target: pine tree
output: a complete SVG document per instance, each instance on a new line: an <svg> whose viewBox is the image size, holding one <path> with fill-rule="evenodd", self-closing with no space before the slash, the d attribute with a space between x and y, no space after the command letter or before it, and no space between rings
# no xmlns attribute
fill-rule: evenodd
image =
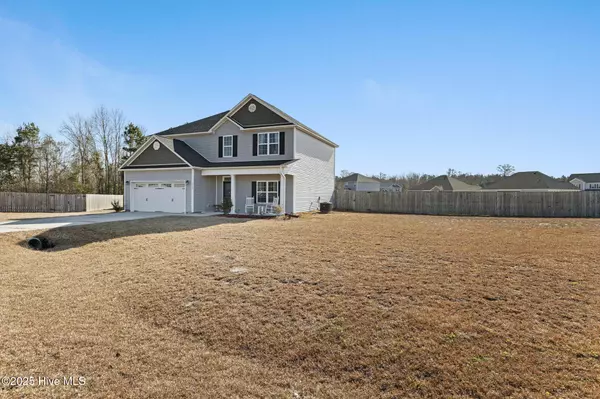
<svg viewBox="0 0 600 399"><path fill-rule="evenodd" d="M122 162L124 162L146 141L147 137L143 133L142 129L138 126L133 124L134 123L130 123L126 127L124 131L124 137L125 147L123 147L124 155L122 158Z"/></svg>

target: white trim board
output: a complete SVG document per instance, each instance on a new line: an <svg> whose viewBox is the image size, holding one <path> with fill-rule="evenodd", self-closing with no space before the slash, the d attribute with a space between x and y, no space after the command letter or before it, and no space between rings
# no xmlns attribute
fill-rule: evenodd
<svg viewBox="0 0 600 399"><path fill-rule="evenodd" d="M202 169L202 175L205 176L233 175L252 175L281 174L281 167L263 168L245 168L247 169L237 167L239 168L220 168ZM285 170L283 172L287 174Z"/></svg>

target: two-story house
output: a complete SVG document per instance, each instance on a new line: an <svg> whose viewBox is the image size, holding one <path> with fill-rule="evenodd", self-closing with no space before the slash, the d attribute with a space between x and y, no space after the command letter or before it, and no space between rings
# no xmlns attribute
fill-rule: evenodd
<svg viewBox="0 0 600 399"><path fill-rule="evenodd" d="M125 183L124 195L125 209L131 211L157 211L177 213L212 212L217 204L221 204L226 196L233 204L232 213L254 213L262 205L278 203L284 213L298 213L317 209L319 202L332 201L335 181L335 154L336 144L277 108L254 95L250 94L230 110L160 132L152 136L122 165Z"/></svg>
<svg viewBox="0 0 600 399"><path fill-rule="evenodd" d="M569 182L577 187L581 190L589 191L591 190L596 191L600 190L600 173L582 173L580 174L573 174L568 178Z"/></svg>

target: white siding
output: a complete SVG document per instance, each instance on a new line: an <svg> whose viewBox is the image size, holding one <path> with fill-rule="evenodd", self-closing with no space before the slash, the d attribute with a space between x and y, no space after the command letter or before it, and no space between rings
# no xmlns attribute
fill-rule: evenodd
<svg viewBox="0 0 600 399"><path fill-rule="evenodd" d="M296 129L295 134L296 138L295 143L295 158L299 160L292 164L290 168L293 175L294 173L295 203L294 212L305 212L318 209L318 202L331 202L333 198L335 179L335 148Z"/></svg>
<svg viewBox="0 0 600 399"><path fill-rule="evenodd" d="M190 182L186 187L186 211L191 213L191 170L187 169L182 170L167 170L145 171L140 171L128 170L124 172L124 180L130 182L130 184L125 184L124 192L125 210L130 210L130 193L132 185L131 182L142 181L155 181L159 182L163 181L186 180Z"/></svg>

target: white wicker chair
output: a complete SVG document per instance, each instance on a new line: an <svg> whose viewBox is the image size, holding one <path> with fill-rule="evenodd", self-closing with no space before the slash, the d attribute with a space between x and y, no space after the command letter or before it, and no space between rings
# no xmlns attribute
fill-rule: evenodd
<svg viewBox="0 0 600 399"><path fill-rule="evenodd" d="M272 202L266 204L266 213L270 213L271 214L275 213L275 207L279 204L278 199L277 197L274 197Z"/></svg>

